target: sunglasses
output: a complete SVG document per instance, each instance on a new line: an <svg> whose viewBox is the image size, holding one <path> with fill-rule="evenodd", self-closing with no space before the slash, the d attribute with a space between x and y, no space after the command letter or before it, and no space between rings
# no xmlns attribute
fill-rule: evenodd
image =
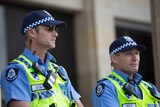
<svg viewBox="0 0 160 107"><path fill-rule="evenodd" d="M54 26L47 26L46 29L48 32L53 32L54 31L58 32L58 27Z"/></svg>

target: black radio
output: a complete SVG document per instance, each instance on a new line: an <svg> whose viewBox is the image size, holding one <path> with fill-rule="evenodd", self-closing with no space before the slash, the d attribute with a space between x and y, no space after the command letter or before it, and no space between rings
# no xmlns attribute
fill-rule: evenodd
<svg viewBox="0 0 160 107"><path fill-rule="evenodd" d="M48 74L43 84L46 89L48 90L52 88L55 82L57 77L56 75L57 74L51 71L48 71Z"/></svg>

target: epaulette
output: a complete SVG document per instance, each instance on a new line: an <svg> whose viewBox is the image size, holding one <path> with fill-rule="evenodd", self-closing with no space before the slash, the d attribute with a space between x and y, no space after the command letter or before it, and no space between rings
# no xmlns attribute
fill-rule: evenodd
<svg viewBox="0 0 160 107"><path fill-rule="evenodd" d="M13 62L9 62L8 65L17 64L19 62L11 61Z"/></svg>
<svg viewBox="0 0 160 107"><path fill-rule="evenodd" d="M105 80L107 80L107 78L103 78L99 80L98 79L97 83L101 82Z"/></svg>

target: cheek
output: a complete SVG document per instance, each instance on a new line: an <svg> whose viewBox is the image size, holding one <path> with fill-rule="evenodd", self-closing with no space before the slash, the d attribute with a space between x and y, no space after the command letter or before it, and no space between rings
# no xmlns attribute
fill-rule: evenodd
<svg viewBox="0 0 160 107"><path fill-rule="evenodd" d="M124 67L128 65L129 61L129 59L125 58L123 58L119 60L118 63L120 66Z"/></svg>
<svg viewBox="0 0 160 107"><path fill-rule="evenodd" d="M39 44L43 44L47 41L46 37L45 37L42 35L37 35L40 37L37 37L37 43Z"/></svg>
<svg viewBox="0 0 160 107"><path fill-rule="evenodd" d="M37 42L43 42L45 39L46 38L38 37L37 40Z"/></svg>
<svg viewBox="0 0 160 107"><path fill-rule="evenodd" d="M140 57L139 55L137 59L138 61L139 63L140 61Z"/></svg>

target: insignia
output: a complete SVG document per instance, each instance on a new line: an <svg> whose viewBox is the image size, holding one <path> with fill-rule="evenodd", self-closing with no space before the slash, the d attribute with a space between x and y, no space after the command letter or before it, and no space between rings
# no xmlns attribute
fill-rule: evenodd
<svg viewBox="0 0 160 107"><path fill-rule="evenodd" d="M99 97L103 94L104 90L104 84L102 83L103 84L99 84L96 88L96 95Z"/></svg>
<svg viewBox="0 0 160 107"><path fill-rule="evenodd" d="M6 80L10 82L14 81L17 77L18 75L18 69L14 68L11 68L7 70L6 73Z"/></svg>
<svg viewBox="0 0 160 107"><path fill-rule="evenodd" d="M44 10L42 11L44 12L51 17L52 17L50 13Z"/></svg>

